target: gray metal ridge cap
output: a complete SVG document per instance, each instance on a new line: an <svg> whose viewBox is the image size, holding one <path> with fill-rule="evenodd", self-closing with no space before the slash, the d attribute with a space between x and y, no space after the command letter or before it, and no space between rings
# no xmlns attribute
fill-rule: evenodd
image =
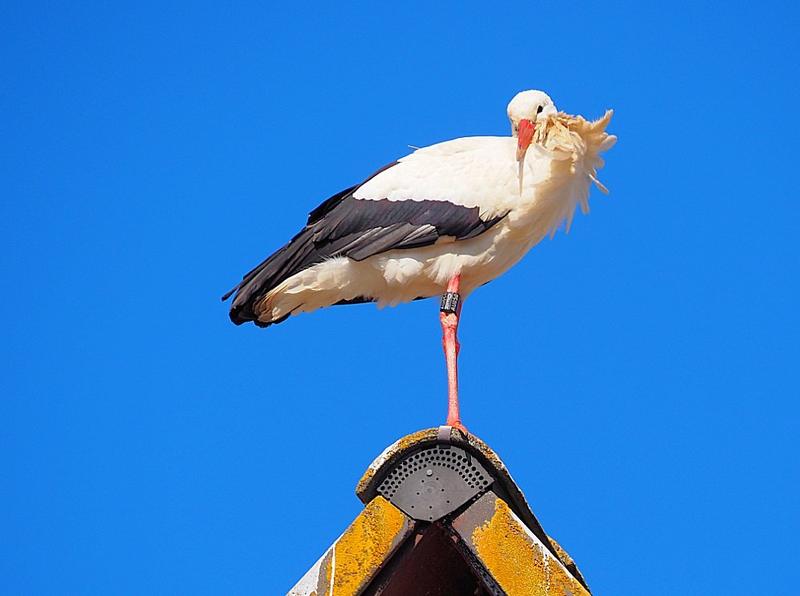
<svg viewBox="0 0 800 596"><path fill-rule="evenodd" d="M471 432L466 437L459 431L453 428L448 439L451 443L460 447L478 459L485 468L497 478L493 490L508 502L514 512L523 522L549 549L556 558L562 560L563 549L555 547L533 512L525 497L501 459L487 444ZM359 481L356 490L356 495L366 505L377 495L377 487L396 463L409 453L442 442L441 426L417 431L400 438L384 450L369 466Z"/></svg>

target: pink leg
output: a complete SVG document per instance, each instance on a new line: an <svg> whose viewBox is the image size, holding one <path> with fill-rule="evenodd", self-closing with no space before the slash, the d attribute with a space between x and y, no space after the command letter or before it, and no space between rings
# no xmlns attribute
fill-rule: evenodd
<svg viewBox="0 0 800 596"><path fill-rule="evenodd" d="M457 337L457 331L461 307L460 300L455 312L440 312L440 320L443 332L443 346L447 365L448 385L448 411L446 424L458 429L466 435L468 431L461 422L459 409L458 392L457 358L460 347ZM447 293L459 294L460 275L455 275L450 281L447 288Z"/></svg>

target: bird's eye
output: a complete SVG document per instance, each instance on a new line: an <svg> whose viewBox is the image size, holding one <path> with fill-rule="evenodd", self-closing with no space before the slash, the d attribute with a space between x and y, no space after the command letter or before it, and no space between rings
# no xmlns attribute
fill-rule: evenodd
<svg viewBox="0 0 800 596"><path fill-rule="evenodd" d="M537 114L541 113L543 109L543 106L541 105L539 106L538 106L537 110Z"/></svg>

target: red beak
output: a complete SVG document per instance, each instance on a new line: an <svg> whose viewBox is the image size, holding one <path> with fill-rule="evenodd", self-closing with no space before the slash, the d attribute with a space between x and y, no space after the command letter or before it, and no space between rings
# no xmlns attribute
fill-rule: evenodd
<svg viewBox="0 0 800 596"><path fill-rule="evenodd" d="M535 130L535 123L527 119L523 119L519 121L518 132L518 146L516 156L517 161L521 162L524 158L527 151L532 141Z"/></svg>

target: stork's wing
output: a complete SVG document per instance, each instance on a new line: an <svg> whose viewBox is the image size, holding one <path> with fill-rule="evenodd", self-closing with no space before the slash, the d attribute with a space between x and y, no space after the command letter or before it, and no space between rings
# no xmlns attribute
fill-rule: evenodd
<svg viewBox="0 0 800 596"><path fill-rule="evenodd" d="M377 254L396 249L404 249L425 246L435 243L440 237L450 237L456 240L464 240L480 234L496 223L502 217L495 217L488 220L481 219L478 207L465 207L445 201L431 200L413 200L391 201L387 199L375 200L356 199L352 194L343 199L324 216L306 228L311 232L311 239L316 248L324 252L327 257L344 256L360 261Z"/></svg>
<svg viewBox="0 0 800 596"><path fill-rule="evenodd" d="M255 304L268 292L290 277L314 265L335 257L346 257L359 261L392 250L416 248L431 245L444 237L455 241L472 238L486 231L506 215L507 211L476 204L470 205L468 200L437 198L437 189L451 187L442 178L448 176L447 161L422 159L414 159L421 151L381 170L359 185L346 189L328 199L310 213L306 226L286 245L244 276L243 281L224 296L223 301L236 292L230 313L231 319L237 324L256 319Z"/></svg>

